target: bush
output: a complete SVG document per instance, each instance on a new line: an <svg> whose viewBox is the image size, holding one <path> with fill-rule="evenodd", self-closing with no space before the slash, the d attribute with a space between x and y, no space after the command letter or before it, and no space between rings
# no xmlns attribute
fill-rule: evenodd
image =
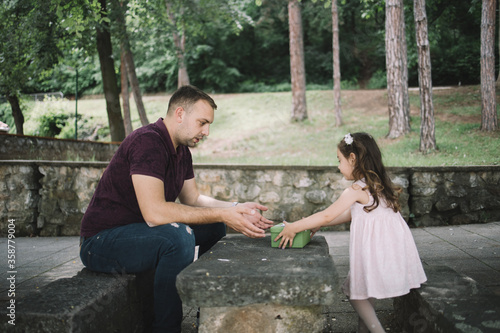
<svg viewBox="0 0 500 333"><path fill-rule="evenodd" d="M378 70L378 71L374 73L369 82L367 88L370 89L383 89L387 88L387 79L386 72L381 70Z"/></svg>
<svg viewBox="0 0 500 333"><path fill-rule="evenodd" d="M55 137L62 132L63 128L69 123L68 120L72 111L69 110L70 105L64 99L50 97L46 97L43 102L36 102L25 124L25 133L31 135L47 137Z"/></svg>
<svg viewBox="0 0 500 333"><path fill-rule="evenodd" d="M63 114L58 114L53 112L49 112L45 114L40 118L39 131L38 135L45 137L56 137L61 131L65 126L67 122L68 116Z"/></svg>
<svg viewBox="0 0 500 333"><path fill-rule="evenodd" d="M7 124L10 128L9 133L15 133L16 129L14 120L12 116L12 112L11 107L9 103L0 103L0 121L1 121Z"/></svg>
<svg viewBox="0 0 500 333"><path fill-rule="evenodd" d="M341 89L344 90L355 90L359 89L359 85L356 79L352 79L350 80L342 80L341 83Z"/></svg>

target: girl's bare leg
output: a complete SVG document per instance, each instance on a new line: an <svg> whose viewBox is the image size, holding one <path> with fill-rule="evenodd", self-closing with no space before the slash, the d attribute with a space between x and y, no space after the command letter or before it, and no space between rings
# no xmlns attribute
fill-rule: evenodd
<svg viewBox="0 0 500 333"><path fill-rule="evenodd" d="M361 317L358 316L358 326L357 333L368 333L370 332L368 328L365 324L361 318Z"/></svg>
<svg viewBox="0 0 500 333"><path fill-rule="evenodd" d="M358 314L359 316L358 329L358 333L369 333L367 332L376 333L384 333L385 331L379 321L376 315L374 305L375 300L373 298L365 300L350 300L351 304Z"/></svg>

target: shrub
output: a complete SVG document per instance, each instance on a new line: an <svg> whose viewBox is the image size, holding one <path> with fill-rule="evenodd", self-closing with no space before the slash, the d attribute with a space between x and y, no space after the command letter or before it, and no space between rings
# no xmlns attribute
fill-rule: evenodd
<svg viewBox="0 0 500 333"><path fill-rule="evenodd" d="M15 125L14 118L13 120L12 114L11 107L9 103L0 103L0 121L1 121L7 124L10 128L9 133L15 133L16 130Z"/></svg>
<svg viewBox="0 0 500 333"><path fill-rule="evenodd" d="M36 102L25 124L25 133L31 135L47 137L56 137L66 125L72 113L69 109L69 104L63 99L52 97L46 97L43 102Z"/></svg>
<svg viewBox="0 0 500 333"><path fill-rule="evenodd" d="M378 71L374 73L369 82L367 88L370 89L383 89L387 88L387 79L386 72L381 70L378 70Z"/></svg>

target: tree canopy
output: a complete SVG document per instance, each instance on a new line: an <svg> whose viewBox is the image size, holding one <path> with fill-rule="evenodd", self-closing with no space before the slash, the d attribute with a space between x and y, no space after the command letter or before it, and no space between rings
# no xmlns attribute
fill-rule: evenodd
<svg viewBox="0 0 500 333"><path fill-rule="evenodd" d="M164 0L148 1L130 0L126 16L130 42L142 91L148 93L174 90L177 86L177 57L172 32L182 26L186 37L186 60L191 83L212 92L237 92L271 90L290 90L287 0L262 0L259 6L255 1L188 1L170 0L176 10L176 17L181 19L174 27L168 19ZM465 84L478 84L480 80L480 43L481 1L459 2L440 0L427 0L427 11L434 86ZM338 0L341 74L344 87L385 88L385 66L384 31L385 13L382 1L352 1ZM61 1L52 0L58 6L44 6L31 5L32 10L18 13L23 20L32 20L35 16L52 17L58 13L67 13L68 4L72 5L71 14L61 22L62 15L51 19L53 27L58 21L66 29L65 37L53 40L49 30L45 30L46 38L35 38L34 44L28 41L32 36L23 38L30 46L21 54L28 57L43 48L34 45L51 42L59 45L52 57L60 58L60 63L78 62L81 93L94 93L100 90L99 64L94 51L85 45L92 45L94 29L88 22L97 18L94 8L95 1L85 0ZM331 10L321 1L301 0L302 11L305 63L308 87L333 85ZM23 92L60 91L71 95L74 91L73 73L64 66L56 67L50 76L37 75L44 65L54 61L40 59L37 63L31 62L37 70L35 74L25 71L30 83L19 88ZM408 46L409 86L418 86L418 60L414 29L413 5L405 2L406 35ZM119 66L119 38L112 33L115 64ZM2 31L12 31L13 19L2 20ZM2 48L12 39L6 32L3 37ZM21 0L3 3L33 3ZM6 16L6 10L3 4L1 18ZM3 52L3 58L13 58L10 54Z"/></svg>

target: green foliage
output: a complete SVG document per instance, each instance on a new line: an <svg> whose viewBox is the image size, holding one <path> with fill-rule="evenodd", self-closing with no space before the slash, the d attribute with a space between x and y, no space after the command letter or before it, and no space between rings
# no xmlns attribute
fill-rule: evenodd
<svg viewBox="0 0 500 333"><path fill-rule="evenodd" d="M36 135L46 137L56 137L66 125L68 116L64 114L58 114L49 112L41 116L40 121L38 132Z"/></svg>
<svg viewBox="0 0 500 333"><path fill-rule="evenodd" d="M83 38L90 24L94 22L101 23L106 20L110 20L107 18L102 16L100 4L98 0L51 0L48 6L51 10L55 12L61 23L61 27L66 30L70 34L75 36L80 39Z"/></svg>
<svg viewBox="0 0 500 333"><path fill-rule="evenodd" d="M381 70L378 70L378 71L374 73L369 82L367 86L368 89L383 89L387 87L387 79L386 72Z"/></svg>
<svg viewBox="0 0 500 333"><path fill-rule="evenodd" d="M481 15L481 1L456 1L436 0L427 2L428 29L431 57L433 86L439 86L463 84L468 85L480 83L480 43ZM409 86L418 86L418 68L412 10L408 10L404 13L407 17L407 37L409 65Z"/></svg>
<svg viewBox="0 0 500 333"><path fill-rule="evenodd" d="M25 125L26 131L25 129L26 134L47 137L55 137L60 133L67 123L69 117L70 111L67 109L69 105L66 104L64 100L57 98L46 97L43 102L35 102L28 120Z"/></svg>
<svg viewBox="0 0 500 333"><path fill-rule="evenodd" d="M60 98L46 97L43 102L25 102L25 113L27 120L25 124L25 134L30 135L59 138L60 139L75 139L75 102ZM77 116L78 138L83 139L89 138L95 131L97 135L94 139L109 137L109 128L102 124L108 123L105 119L97 122L93 120L93 115L79 112ZM105 117L104 107L100 113ZM79 107L85 102L79 100ZM85 104L93 104L93 99Z"/></svg>
<svg viewBox="0 0 500 333"><path fill-rule="evenodd" d="M356 80L354 79L350 80L342 80L341 83L341 89L344 90L352 90L359 89L359 86Z"/></svg>
<svg viewBox="0 0 500 333"><path fill-rule="evenodd" d="M58 22L55 15L42 4L28 0L19 0L15 1L2 1L0 5L0 74L0 94L7 95L17 95L19 91L25 88L26 83L34 77L41 75L58 61L60 51L58 46L57 35L60 31L54 22Z"/></svg>
<svg viewBox="0 0 500 333"><path fill-rule="evenodd" d="M155 93L174 90L177 85L177 58L172 36L174 31L186 37L185 52L191 83L209 91L220 92L255 91L283 91L290 80L288 20L286 1L256 0L167 0L173 6L176 26L168 18L164 0L129 0L125 14L138 77L142 92ZM79 95L103 92L98 59L95 55L95 27L104 20L98 0L51 0L45 3L27 0L3 1L0 10L0 93L5 94L6 90L25 93L59 91L71 96L75 93L75 70L79 73ZM480 31L481 2L435 0L427 3L427 10L434 86L479 83ZM343 89L364 88L384 88L385 56L385 2L381 0L348 1L340 0L338 4L339 14L340 64ZM332 56L331 1L301 1L303 25L307 87L331 86L333 73ZM410 87L418 85L417 60L412 3L405 1L405 15ZM113 46L117 77L119 75L120 39L115 26L113 7L109 7L109 18L114 36Z"/></svg>
<svg viewBox="0 0 500 333"><path fill-rule="evenodd" d="M197 65L202 65L197 72L197 75L192 76L193 82L197 82L207 90L218 91L232 91L237 84L239 77L241 77L241 73L235 67L231 67L221 59L216 56L213 47L209 45L198 45L196 57L199 61Z"/></svg>
<svg viewBox="0 0 500 333"><path fill-rule="evenodd" d="M6 103L2 102L0 104L0 121L4 122L5 123L9 126L10 130L9 132L12 133L15 131L15 125L14 120L12 116L12 113L10 104L5 102Z"/></svg>
<svg viewBox="0 0 500 333"><path fill-rule="evenodd" d="M32 10L29 15L23 15L23 19L27 20L27 24L33 24L40 27L35 34L29 33L34 39L29 46L38 53L42 59L51 59L51 62L44 60L45 66L38 64L33 64L38 70L34 72L25 71L29 78L22 87L22 93L33 93L61 91L65 95L75 96L76 86L76 71L78 71L78 92L80 96L85 92L90 93L103 93L99 63L98 59L94 56L96 52L95 43L95 26L107 20L102 14L99 0L52 0L45 2L26 1L32 3ZM36 23L38 19L42 23ZM34 52L30 50L27 54Z"/></svg>
<svg viewBox="0 0 500 333"><path fill-rule="evenodd" d="M25 89L27 93L51 92L60 91L66 96L75 96L76 88L76 71L78 71L78 94L80 97L86 94L100 94L103 92L102 87L102 79L99 64L97 57L88 56L83 49L73 49L71 50L64 50L64 62L57 65L45 76L35 78L28 83Z"/></svg>
<svg viewBox="0 0 500 333"><path fill-rule="evenodd" d="M362 4L361 17L364 19L369 19L378 15L379 15L384 12L385 8L385 1L383 0L361 0L360 3ZM344 5L346 4L347 0L341 0L341 4Z"/></svg>
<svg viewBox="0 0 500 333"><path fill-rule="evenodd" d="M208 88L211 86L220 91L228 91L232 90L232 87L236 84L237 80L241 75L237 68L227 66L221 59L216 59L212 58L210 61L210 65L206 67L206 69L201 72L199 77L208 83L204 85Z"/></svg>
<svg viewBox="0 0 500 333"><path fill-rule="evenodd" d="M166 54L162 58L158 57L153 58L149 61L142 64L138 67L136 67L136 72L140 85L141 91L154 92L159 92L172 90L177 88L177 61L173 55Z"/></svg>
<svg viewBox="0 0 500 333"><path fill-rule="evenodd" d="M173 90L177 88L177 60L173 42L170 24L167 22L165 10L165 2L144 2L130 1L129 18L127 24L132 51L136 68L136 73L140 86L142 92L154 93Z"/></svg>
<svg viewBox="0 0 500 333"><path fill-rule="evenodd" d="M288 82L286 82L279 84L268 85L262 82L245 81L238 86L238 92L280 92L291 91L291 84Z"/></svg>

